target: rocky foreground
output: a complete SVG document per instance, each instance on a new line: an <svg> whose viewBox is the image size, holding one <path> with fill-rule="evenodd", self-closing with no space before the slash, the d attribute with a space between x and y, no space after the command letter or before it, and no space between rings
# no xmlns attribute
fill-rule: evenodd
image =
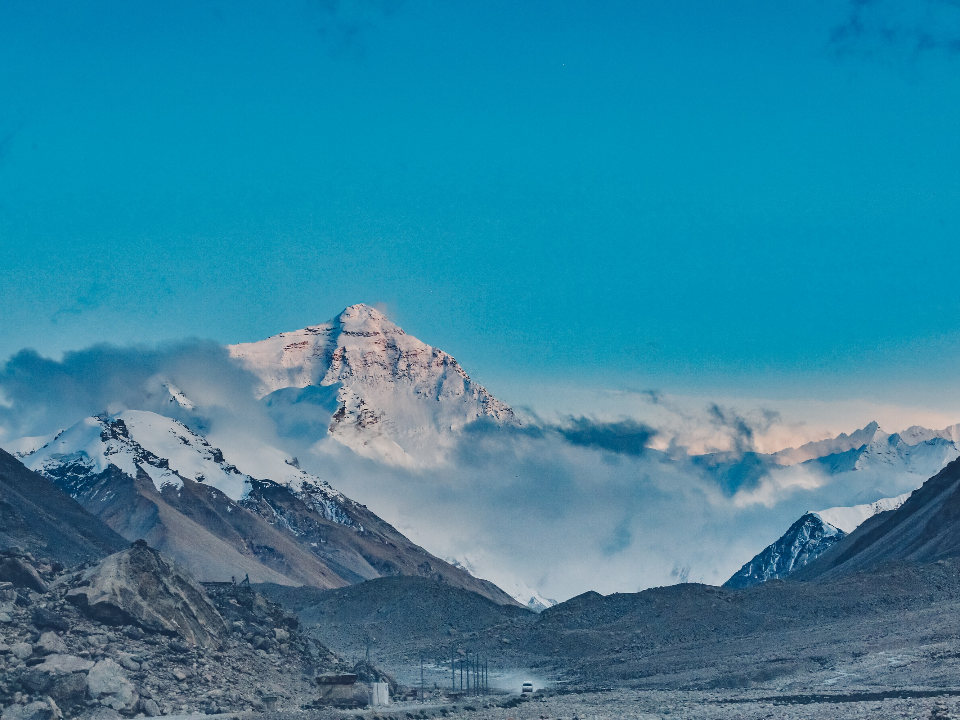
<svg viewBox="0 0 960 720"><path fill-rule="evenodd" d="M57 720L62 717L126 717L197 712L208 713L261 710L267 707L299 707L316 698L315 676L322 672L345 672L351 670L340 658L299 632L298 619L241 584L225 583L206 590L157 552L141 542L94 565L67 570L58 565L37 561L28 553L9 552L0 557L0 702L3 720Z"/></svg>

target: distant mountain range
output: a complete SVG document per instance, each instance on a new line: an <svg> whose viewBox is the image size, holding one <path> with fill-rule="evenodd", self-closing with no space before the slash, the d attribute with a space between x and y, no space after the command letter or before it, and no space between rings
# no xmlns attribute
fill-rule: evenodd
<svg viewBox="0 0 960 720"><path fill-rule="evenodd" d="M256 437L223 452L205 438L203 398L191 397L168 379L158 379L160 401L150 407L90 417L55 435L7 441L3 447L54 483L126 540L142 538L181 561L198 577L211 580L248 575L255 581L334 588L376 577L402 575L433 577L502 602L517 602L538 611L555 603L519 580L505 592L473 575L467 557L442 561L408 539L366 507L347 498L322 479L300 469L297 458ZM389 467L428 470L446 461L467 425L479 419L504 428L521 427L515 412L469 376L452 356L409 335L376 309L361 304L349 307L326 323L227 348L235 363L251 373L257 397L283 439L295 438L299 447L329 438L360 456ZM727 582L739 587L789 575L827 553L873 513L888 508L960 455L960 424L937 431L916 426L889 435L872 422L858 431L774 453L719 452L685 458L730 496L758 485L767 476L791 467L832 479L838 487L849 487L850 507L805 513ZM670 455L650 450L663 463L675 462Z"/></svg>
<svg viewBox="0 0 960 720"><path fill-rule="evenodd" d="M901 433L888 434L883 432L876 423L871 423L861 430L829 440L811 443L796 449L789 449L765 458L764 467L771 467L772 457L783 464L800 464L831 476L847 473L872 473L883 479L892 477L915 478L917 487L960 456L960 424L940 430L932 430L915 426ZM805 513L781 537L757 554L725 583L725 587L744 587L777 578L784 578L817 559L872 516L899 508L910 496L909 492L894 497L877 499L873 502Z"/></svg>
<svg viewBox="0 0 960 720"><path fill-rule="evenodd" d="M268 447L258 448L261 466L273 464L272 478L256 478L242 472L220 450L181 423L150 411L125 411L112 416L86 418L23 459L27 467L47 477L126 540L145 539L153 547L175 558L201 580L221 581L249 576L251 581L333 588L385 575L419 575L479 593L502 604L514 601L497 587L439 559L413 543L365 507L345 497L326 482L299 469L295 461Z"/></svg>

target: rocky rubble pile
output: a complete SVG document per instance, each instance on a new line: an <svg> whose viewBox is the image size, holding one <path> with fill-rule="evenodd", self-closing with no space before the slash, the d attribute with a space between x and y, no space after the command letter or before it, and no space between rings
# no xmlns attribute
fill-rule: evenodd
<svg viewBox="0 0 960 720"><path fill-rule="evenodd" d="M58 720L62 717L154 716L186 712L226 712L273 707L299 708L316 697L315 675L324 672L346 672L347 665L323 646L302 637L296 618L241 584L222 583L208 593L165 558L142 542L95 565L67 570L13 549L0 559L0 595L0 706L3 720Z"/></svg>

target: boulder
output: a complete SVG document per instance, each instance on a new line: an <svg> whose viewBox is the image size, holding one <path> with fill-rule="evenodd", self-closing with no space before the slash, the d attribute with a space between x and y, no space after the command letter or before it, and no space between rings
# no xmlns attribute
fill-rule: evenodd
<svg viewBox="0 0 960 720"><path fill-rule="evenodd" d="M135 687L127 677L125 671L115 662L108 658L97 662L89 672L86 680L87 692L92 699L99 700L101 704L118 711L125 710L132 710L139 700Z"/></svg>
<svg viewBox="0 0 960 720"><path fill-rule="evenodd" d="M6 581L17 587L24 587L40 593L46 593L48 589L46 584L31 565L16 557L8 557L0 560L0 581Z"/></svg>
<svg viewBox="0 0 960 720"><path fill-rule="evenodd" d="M2 720L60 720L62 717L60 710L52 700L48 698L42 701L37 701L24 705L12 705L3 710L2 716Z"/></svg>
<svg viewBox="0 0 960 720"><path fill-rule="evenodd" d="M10 649L13 655L19 659L24 660L33 654L33 648L30 643L22 642L17 642L12 645Z"/></svg>
<svg viewBox="0 0 960 720"><path fill-rule="evenodd" d="M110 556L83 574L81 582L86 584L68 591L67 598L89 616L101 622L118 625L133 625L148 631L180 636L190 644L218 649L228 633L224 621L199 585L181 568L142 541L138 541L128 549Z"/></svg>
<svg viewBox="0 0 960 720"><path fill-rule="evenodd" d="M47 656L41 664L37 665L35 669L50 672L59 672L68 673L85 672L91 669L95 663L91 661L73 655L57 654Z"/></svg>
<svg viewBox="0 0 960 720"><path fill-rule="evenodd" d="M87 687L87 678L83 672L58 669L42 663L24 672L21 678L22 684L34 694L45 694L52 698L59 707L69 710L79 705L84 701Z"/></svg>
<svg viewBox="0 0 960 720"><path fill-rule="evenodd" d="M60 654L65 656L69 651L65 643L55 632L47 631L42 634L34 650L46 654Z"/></svg>
<svg viewBox="0 0 960 720"><path fill-rule="evenodd" d="M37 607L32 611L32 623L39 629L48 628L63 632L69 630L70 626L69 622L62 616L45 608Z"/></svg>

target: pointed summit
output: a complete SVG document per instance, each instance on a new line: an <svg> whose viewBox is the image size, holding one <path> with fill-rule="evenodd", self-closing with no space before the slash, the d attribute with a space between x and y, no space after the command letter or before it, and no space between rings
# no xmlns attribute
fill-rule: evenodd
<svg viewBox="0 0 960 720"><path fill-rule="evenodd" d="M331 323L338 322L345 327L349 326L352 328L360 326L366 323L371 323L375 324L386 323L393 328L399 329L396 325L389 320L384 314L375 308L362 303L346 307Z"/></svg>
<svg viewBox="0 0 960 720"><path fill-rule="evenodd" d="M512 409L470 378L452 356L409 335L375 308L362 304L349 306L326 323L274 336L263 341L229 346L231 355L262 380L260 395L275 409L300 402L303 392L317 388L337 388L337 405L328 421L328 434L360 453L398 464L409 464L435 454L451 443L451 433L482 416L504 425L516 423Z"/></svg>

